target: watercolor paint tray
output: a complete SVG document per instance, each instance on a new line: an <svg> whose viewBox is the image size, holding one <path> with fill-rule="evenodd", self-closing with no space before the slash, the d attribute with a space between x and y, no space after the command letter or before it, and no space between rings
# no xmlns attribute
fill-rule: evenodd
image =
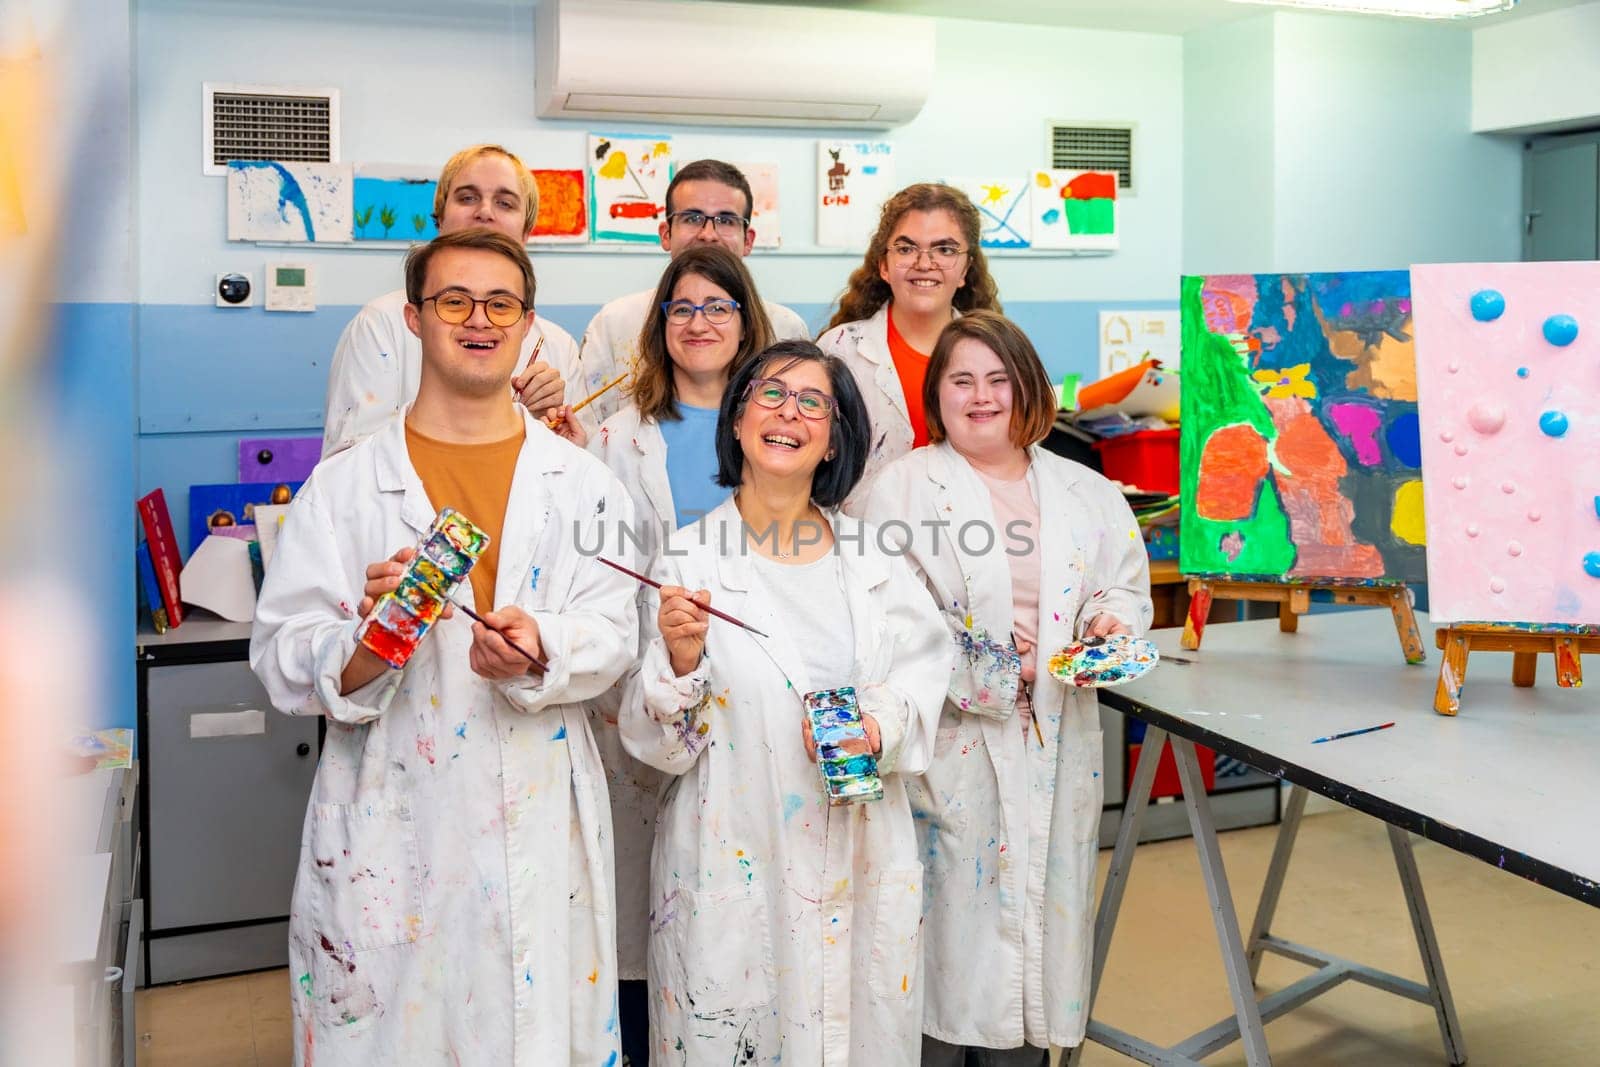
<svg viewBox="0 0 1600 1067"><path fill-rule="evenodd" d="M489 536L454 509L446 508L439 513L402 576L398 589L381 597L357 633L358 642L396 669L404 666L489 544Z"/></svg>
<svg viewBox="0 0 1600 1067"><path fill-rule="evenodd" d="M1121 685L1143 676L1156 666L1160 658L1158 650L1152 642L1125 633L1103 638L1088 638L1069 645L1052 655L1048 662L1048 672L1063 683L1081 688L1107 688Z"/></svg>
<svg viewBox="0 0 1600 1067"><path fill-rule="evenodd" d="M817 760L829 805L836 806L882 799L882 784L877 772L877 760L872 754L853 686L806 693L803 698L817 750Z"/></svg>

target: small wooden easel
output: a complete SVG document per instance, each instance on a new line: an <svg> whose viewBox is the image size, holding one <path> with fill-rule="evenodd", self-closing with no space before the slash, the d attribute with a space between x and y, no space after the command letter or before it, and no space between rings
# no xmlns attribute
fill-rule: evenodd
<svg viewBox="0 0 1600 1067"><path fill-rule="evenodd" d="M1460 711L1460 695L1464 685L1468 656L1471 651L1513 652L1512 681L1515 686L1525 688L1534 686L1539 654L1548 653L1554 655L1557 686L1565 688L1582 687L1581 655L1600 653L1600 633L1592 628L1577 629L1541 628L1510 624L1474 623L1439 627L1436 633L1436 645L1444 652L1433 707L1440 715L1455 716Z"/></svg>
<svg viewBox="0 0 1600 1067"><path fill-rule="evenodd" d="M1391 612L1406 662L1412 664L1424 663L1426 654L1405 584L1368 585L1314 584L1238 580L1208 577L1189 577L1190 602L1181 642L1183 649L1199 650L1213 598L1278 603L1280 632L1297 632L1299 616L1309 610L1312 591L1327 591L1335 603L1388 607Z"/></svg>

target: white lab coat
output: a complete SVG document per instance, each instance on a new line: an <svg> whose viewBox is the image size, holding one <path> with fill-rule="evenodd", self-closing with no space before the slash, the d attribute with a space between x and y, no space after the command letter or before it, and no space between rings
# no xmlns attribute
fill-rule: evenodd
<svg viewBox="0 0 1600 1067"><path fill-rule="evenodd" d="M766 639L713 617L700 667L676 679L651 613L639 672L629 681L620 722L627 750L673 777L662 798L651 870L652 928L649 961L654 1058L695 1067L731 1064L846 1065L915 1064L919 1058L922 986L919 978L922 870L905 790L906 777L926 768L952 655L951 640L924 588L904 563L878 550L873 529L840 514L828 516L838 537L855 651L848 673L863 710L876 716L882 731L882 800L856 806L830 807L801 739L802 694L813 689L783 603L774 598L742 543L742 520L731 498L704 519L673 534L655 569L659 581L711 591L711 604L770 634Z"/></svg>
<svg viewBox="0 0 1600 1067"><path fill-rule="evenodd" d="M586 328L579 353L583 396L587 396L630 368L638 355L639 341L655 292L653 288L616 298L602 307ZM776 340L811 339L810 331L798 314L783 305L763 300ZM593 411L596 424L603 422L629 403L621 385L593 402L580 416Z"/></svg>
<svg viewBox="0 0 1600 1067"><path fill-rule="evenodd" d="M847 511L856 511L877 473L890 463L912 450L915 438L903 389L888 343L889 304L885 303L870 318L842 324L822 334L817 343L822 350L843 360L852 372L864 400L872 428L870 449L863 475L845 506Z"/></svg>
<svg viewBox="0 0 1600 1067"><path fill-rule="evenodd" d="M331 456L381 428L391 417L408 407L418 391L422 356L420 340L406 327L403 312L407 302L404 290L395 290L375 299L363 307L342 332L331 361L324 418L323 457ZM567 385L567 401L579 399L577 344L569 333L551 321L537 316L526 335L515 373L524 371L541 336L540 360L555 368Z"/></svg>
<svg viewBox="0 0 1600 1067"><path fill-rule="evenodd" d="M290 915L290 960L297 1064L435 1063L544 1065L559 1063L601 1064L617 1054L610 819L600 761L580 702L605 690L634 658L637 636L634 582L572 549L573 539L592 544L602 523L628 520L632 507L621 487L601 465L524 413L527 437L515 468L503 531L494 603L519 605L538 621L550 674L491 683L470 670L471 623L465 616L437 622L405 668L340 697L339 676L353 653L366 566L418 542L437 514L408 458L402 418L316 467L290 509L256 611L249 659L276 707L285 713L327 716L327 735L306 817Z"/></svg>
<svg viewBox="0 0 1600 1067"><path fill-rule="evenodd" d="M617 885L617 928L618 976L626 981L647 979L646 959L649 930L649 874L659 792L665 779L658 770L634 758L624 749L618 729L618 716L627 679L627 673L604 694L587 703L606 776L614 826ZM607 465L630 495L641 539L652 562L664 539L676 527L676 514L666 468L666 447L657 422L641 422L638 409L630 402L607 420L589 443L589 451ZM656 602L649 587L638 585L638 609L653 618Z"/></svg>
<svg viewBox="0 0 1600 1067"><path fill-rule="evenodd" d="M1015 687L995 684L995 657L958 658L940 721L932 764L908 787L928 869L924 939L925 1033L951 1044L997 1048L1080 1044L1087 1023L1098 827L1103 795L1103 746L1095 691L1068 687L1049 676L1045 665L1094 615L1107 612L1142 634L1152 620L1147 555L1134 518L1121 493L1108 480L1080 465L1034 446L1028 476L1039 511L1040 609L1033 705L1043 744L1015 715ZM1007 533L997 528L987 485L947 442L913 451L882 470L860 507L867 520L897 520L912 528L908 558L941 606L950 632L1008 644L1014 620ZM980 521L996 532L995 548L980 555L987 538L973 526L962 549L962 526ZM885 533L902 540L906 526L888 526Z"/></svg>

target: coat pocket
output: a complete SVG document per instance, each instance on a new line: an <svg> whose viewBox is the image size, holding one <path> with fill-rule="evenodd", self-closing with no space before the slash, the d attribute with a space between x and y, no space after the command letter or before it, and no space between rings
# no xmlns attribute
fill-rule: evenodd
<svg viewBox="0 0 1600 1067"><path fill-rule="evenodd" d="M676 913L657 935L653 945L652 978L669 989L685 991L695 1016L708 1016L719 1013L741 1013L766 1007L774 1000L773 959L766 892L760 882L716 892L695 892L680 888L676 893Z"/></svg>
<svg viewBox="0 0 1600 1067"><path fill-rule="evenodd" d="M380 804L313 804L308 863L301 873L311 879L309 910L315 924L313 938L326 940L340 953L356 952L415 942L426 925L422 898L417 830L407 803L403 800Z"/></svg>
<svg viewBox="0 0 1600 1067"><path fill-rule="evenodd" d="M905 999L911 996L918 978L920 937L923 907L923 866L918 866L885 872L877 884L868 986L876 996L892 999Z"/></svg>

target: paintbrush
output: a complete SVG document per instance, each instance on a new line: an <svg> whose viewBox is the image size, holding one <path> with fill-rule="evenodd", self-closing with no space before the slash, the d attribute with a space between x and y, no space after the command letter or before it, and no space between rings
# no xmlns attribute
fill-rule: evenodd
<svg viewBox="0 0 1600 1067"><path fill-rule="evenodd" d="M568 410L567 416L573 415L596 400L608 391L629 377L629 372L625 372L605 384ZM552 429L562 424L564 418L547 419L547 426Z"/></svg>
<svg viewBox="0 0 1600 1067"><path fill-rule="evenodd" d="M1311 743L1322 743L1378 731L1393 727L1397 724L1392 721L1383 724L1346 731L1318 738Z"/></svg>
<svg viewBox="0 0 1600 1067"><path fill-rule="evenodd" d="M497 627L490 623L481 615L471 608L460 602L452 599L450 603L456 608L462 611L473 620L500 636L508 645L534 665L542 673L547 673L548 665L511 640Z"/></svg>
<svg viewBox="0 0 1600 1067"><path fill-rule="evenodd" d="M522 373L526 375L531 374L534 364L538 361L545 339L542 334L537 338L534 348ZM513 391L520 399L521 387L517 386L515 376L512 381Z"/></svg>
<svg viewBox="0 0 1600 1067"><path fill-rule="evenodd" d="M692 602L709 614L738 626L752 633L768 639L769 635L742 621L713 607L694 601ZM598 561L659 591L662 587L660 583L644 575L631 570L604 557L596 556Z"/></svg>
<svg viewBox="0 0 1600 1067"><path fill-rule="evenodd" d="M1042 733L1031 697L1031 691L1025 682L1019 678L1019 686L1022 692L1028 697L1029 713L1035 735L1041 747L1045 746ZM1018 650L1014 630L1010 634L1012 651L1021 654Z"/></svg>

